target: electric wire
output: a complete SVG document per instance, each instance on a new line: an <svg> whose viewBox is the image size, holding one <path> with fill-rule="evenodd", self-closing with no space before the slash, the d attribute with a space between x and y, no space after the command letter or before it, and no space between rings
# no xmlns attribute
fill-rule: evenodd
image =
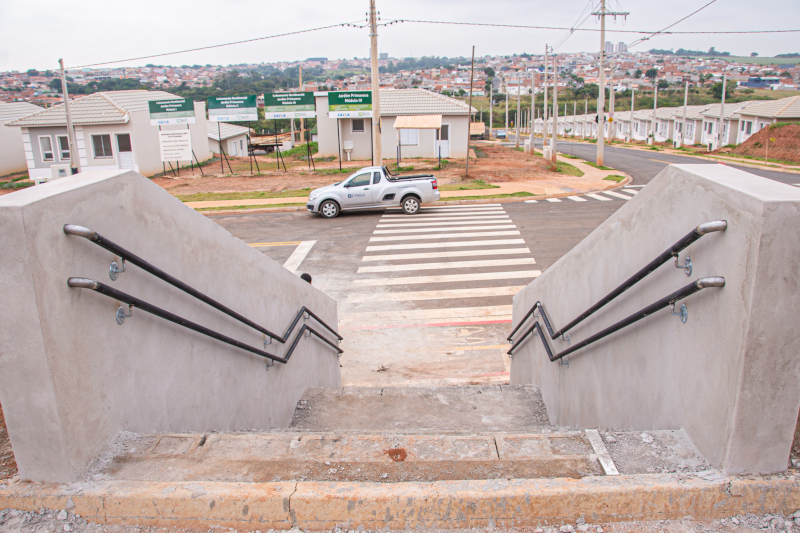
<svg viewBox="0 0 800 533"><path fill-rule="evenodd" d="M641 38L627 46L631 48L640 44L650 39L655 36L663 33L667 33L666 30L673 27L698 13L717 1L718 0L711 0L706 4L701 7L688 15L687 15L676 22L670 25L665 28L646 37Z"/></svg>
<svg viewBox="0 0 800 533"><path fill-rule="evenodd" d="M580 27L591 15L590 13L583 18L587 11L591 11L592 6L594 0L589 0L584 8L571 28L566 35L563 36L553 47L554 51L559 49L569 38L574 32L576 27Z"/></svg>

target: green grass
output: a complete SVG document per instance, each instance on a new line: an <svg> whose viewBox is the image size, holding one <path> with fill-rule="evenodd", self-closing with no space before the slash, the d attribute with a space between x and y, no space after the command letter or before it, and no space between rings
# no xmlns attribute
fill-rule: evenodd
<svg viewBox="0 0 800 533"><path fill-rule="evenodd" d="M535 196L535 194L529 192L521 191L520 192L500 194L490 195L470 196L466 196L440 198L443 201L467 200L478 199L488 199L503 198L522 197Z"/></svg>
<svg viewBox="0 0 800 533"><path fill-rule="evenodd" d="M254 209L274 208L281 207L288 207L305 206L305 203L282 203L280 204L273 204L261 206L246 205L240 206L213 207L196 209L196 211L203 212L210 211L231 210Z"/></svg>
<svg viewBox="0 0 800 533"><path fill-rule="evenodd" d="M279 198L290 197L307 196L311 190L310 188L303 188L303 189L280 191L281 192L265 191L239 192L227 193L198 193L183 195L177 195L176 197L183 202L208 201L235 200L258 199Z"/></svg>
<svg viewBox="0 0 800 533"><path fill-rule="evenodd" d="M583 159L581 158L573 155L567 154L559 154L562 156L571 159Z"/></svg>
<svg viewBox="0 0 800 533"><path fill-rule="evenodd" d="M320 169L315 171L316 174L323 175L330 175L346 173L351 173L359 169L354 168L343 168L341 169L335 168L331 169Z"/></svg>
<svg viewBox="0 0 800 533"><path fill-rule="evenodd" d="M613 181L618 183L623 180L625 179L625 177L620 175L609 175L602 179Z"/></svg>
<svg viewBox="0 0 800 533"><path fill-rule="evenodd" d="M481 180L475 180L469 182L463 183L447 184L439 185L439 190L442 191L475 190L501 188L498 186L490 184Z"/></svg>
<svg viewBox="0 0 800 533"><path fill-rule="evenodd" d="M404 167L395 165L395 167L393 170L400 172L409 172L414 170L414 166L408 166Z"/></svg>
<svg viewBox="0 0 800 533"><path fill-rule="evenodd" d="M0 182L0 189L9 189L16 190L29 187L34 185L34 183L28 179L29 177L27 173L16 177L8 181Z"/></svg>
<svg viewBox="0 0 800 533"><path fill-rule="evenodd" d="M585 164L587 164L595 168L597 168L601 170L617 170L615 169L610 167L604 166L599 166L595 163L589 161L585 161Z"/></svg>
<svg viewBox="0 0 800 533"><path fill-rule="evenodd" d="M482 151L479 147L475 146L470 146L470 148L474 151L477 158L485 158L487 157L484 151Z"/></svg>
<svg viewBox="0 0 800 533"><path fill-rule="evenodd" d="M308 152L307 145L304 143L295 146L295 147L289 150L282 150L281 153L284 156L306 156ZM311 150L312 155L318 152L318 142L310 142Z"/></svg>
<svg viewBox="0 0 800 533"><path fill-rule="evenodd" d="M559 161L556 165L557 167L556 172L562 173L568 175L579 177L583 176L584 172L573 166L567 163Z"/></svg>
<svg viewBox="0 0 800 533"><path fill-rule="evenodd" d="M646 148L653 151L663 151L663 149L655 146L650 146Z"/></svg>

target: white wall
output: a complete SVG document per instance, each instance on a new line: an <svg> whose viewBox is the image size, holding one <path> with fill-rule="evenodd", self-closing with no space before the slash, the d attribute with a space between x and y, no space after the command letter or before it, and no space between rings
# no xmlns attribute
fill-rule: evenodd
<svg viewBox="0 0 800 533"><path fill-rule="evenodd" d="M12 173L25 171L27 167L22 134L20 127L10 127L0 123L0 176L6 175Z"/></svg>
<svg viewBox="0 0 800 533"><path fill-rule="evenodd" d="M260 349L264 336L130 264L115 282L109 279L109 262L119 258L85 239L63 233L65 223L87 226L273 332L282 334L304 304L336 329L338 321L335 301L133 171L102 171L82 173L0 197L0 280L5 294L0 311L0 400L22 480L63 482L78 479L89 462L119 431L162 432L262 429L288 426L296 404L306 387L340 387L338 353L312 336L301 340L289 363L266 368L263 358L204 336L134 308L132 317L119 326L114 320L118 302L93 291L67 287L67 277L89 277ZM289 348L274 341L266 350L282 356Z"/></svg>

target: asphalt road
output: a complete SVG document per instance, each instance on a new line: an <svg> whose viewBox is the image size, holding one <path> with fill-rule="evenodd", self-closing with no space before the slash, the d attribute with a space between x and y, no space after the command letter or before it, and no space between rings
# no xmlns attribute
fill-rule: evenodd
<svg viewBox="0 0 800 533"><path fill-rule="evenodd" d="M604 165L618 169L630 175L634 178L633 184L646 184L669 164L720 164L716 162L696 157L679 156L655 151L646 151L626 148L605 146L604 153ZM593 144L559 140L557 147L560 152L576 156L592 162L596 160L596 145ZM780 182L790 184L800 183L800 174L786 173L763 169L740 166L732 164L728 166ZM542 138L535 138L534 143L537 148L542 148ZM514 142L514 135L510 135L510 140Z"/></svg>

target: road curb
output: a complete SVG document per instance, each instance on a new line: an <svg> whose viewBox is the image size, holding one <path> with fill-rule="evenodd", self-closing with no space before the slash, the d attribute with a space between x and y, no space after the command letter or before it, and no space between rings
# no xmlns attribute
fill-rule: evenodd
<svg viewBox="0 0 800 533"><path fill-rule="evenodd" d="M446 205L462 205L496 203L508 203L523 202L529 200L545 200L549 198L562 198L572 196L589 194L612 190L616 190L629 184L632 180L630 176L621 171L617 171L619 175L623 175L626 177L615 186L609 189L594 189L577 192L568 192L553 194L506 198L497 198L466 200L444 200L437 202L424 204L424 207L428 207ZM249 209L234 209L211 211L197 211L201 214L208 216L239 214L247 214L296 211L307 211L306 206L292 206L288 207L270 208L260 207Z"/></svg>
<svg viewBox="0 0 800 533"><path fill-rule="evenodd" d="M198 481L175 483L127 481L110 481L68 485L16 483L0 487L0 507L29 511L66 509L91 522L177 528L208 528L214 526L242 529L276 529L329 530L337 527L377 529L504 527L532 527L576 522L580 517L591 523L670 520L690 516L695 519L712 520L748 513L789 514L800 508L800 482L795 475L764 477L730 477L713 473L701 473L520 480L446 481L422 483L290 482L264 483L227 483Z"/></svg>

